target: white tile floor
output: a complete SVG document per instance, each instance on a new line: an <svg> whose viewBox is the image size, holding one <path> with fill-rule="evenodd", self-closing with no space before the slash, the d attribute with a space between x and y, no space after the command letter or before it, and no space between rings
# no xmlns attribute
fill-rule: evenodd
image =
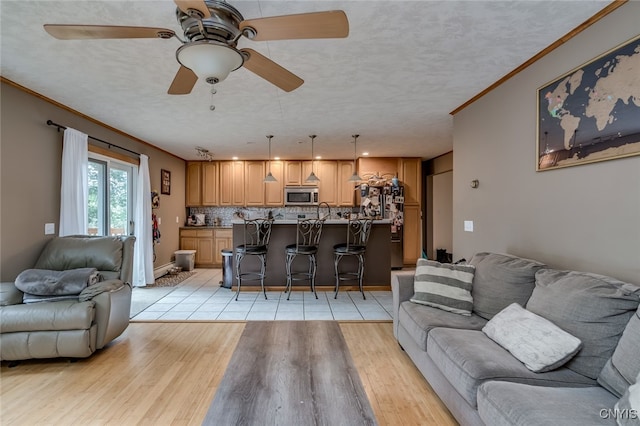
<svg viewBox="0 0 640 426"><path fill-rule="evenodd" d="M290 300L286 300L287 294L282 292L267 292L267 301L261 292L241 292L238 301L235 301L235 292L220 286L221 269L196 269L196 274L174 287L146 288L133 288L132 321L167 320L392 320L392 296L390 291L366 291L366 301L358 291L341 291L335 300L333 292L318 292L318 299L309 291L292 291Z"/></svg>

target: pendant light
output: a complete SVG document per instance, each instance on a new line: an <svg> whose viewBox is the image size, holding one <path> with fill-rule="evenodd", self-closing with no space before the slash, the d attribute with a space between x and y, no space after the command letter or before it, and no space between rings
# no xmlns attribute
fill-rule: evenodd
<svg viewBox="0 0 640 426"><path fill-rule="evenodd" d="M318 182L321 180L315 175L314 170L314 140L316 136L317 135L310 135L311 141L311 150L312 166L312 170L310 174L305 181L306 182Z"/></svg>
<svg viewBox="0 0 640 426"><path fill-rule="evenodd" d="M273 137L273 135L267 135L269 147L268 168L268 172L266 176L262 182L269 183L277 182L277 179L272 175L270 167L271 155L271 140Z"/></svg>
<svg viewBox="0 0 640 426"><path fill-rule="evenodd" d="M352 176L347 180L350 182L358 182L362 180L360 176L357 173L357 162L356 164L357 156L357 139L359 136L359 134L352 135L353 139L354 138L353 144L354 142L354 172Z"/></svg>

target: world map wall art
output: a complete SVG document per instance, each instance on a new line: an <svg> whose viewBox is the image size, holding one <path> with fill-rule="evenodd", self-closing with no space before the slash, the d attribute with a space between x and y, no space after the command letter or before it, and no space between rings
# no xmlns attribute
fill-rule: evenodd
<svg viewBox="0 0 640 426"><path fill-rule="evenodd" d="M631 156L640 155L640 34L632 39L538 89L537 171L541 171Z"/></svg>

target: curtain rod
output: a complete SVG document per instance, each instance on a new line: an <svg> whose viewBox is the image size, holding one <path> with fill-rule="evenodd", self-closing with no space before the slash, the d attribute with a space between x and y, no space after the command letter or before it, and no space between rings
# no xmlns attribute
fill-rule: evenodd
<svg viewBox="0 0 640 426"><path fill-rule="evenodd" d="M101 139L88 135L88 139L89 138L94 140L105 144L108 145L108 148L114 147L128 152L137 156L140 156L141 154L136 152L120 146ZM50 126L53 126L58 127L57 128L58 133L61 129L66 129L68 128L64 126L56 123L51 120L47 120L46 124Z"/></svg>

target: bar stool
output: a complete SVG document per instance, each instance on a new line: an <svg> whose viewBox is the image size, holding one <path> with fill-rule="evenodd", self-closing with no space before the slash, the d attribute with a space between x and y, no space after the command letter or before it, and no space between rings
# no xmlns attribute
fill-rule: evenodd
<svg viewBox="0 0 640 426"><path fill-rule="evenodd" d="M244 219L244 244L238 245L235 249L236 272L237 290L235 299L237 302L243 277L247 280L260 280L265 299L267 299L264 283L267 253L273 219L254 219L252 220ZM260 271L241 272L241 262L245 256L257 256L260 263Z"/></svg>
<svg viewBox="0 0 640 426"><path fill-rule="evenodd" d="M359 287L364 299L366 299L363 289L363 281L366 247L371 229L373 220L371 219L349 219L347 230L347 236L346 243L335 244L333 248L336 284L334 299L337 298L340 281L351 280L357 280ZM352 271L340 272L339 264L344 256L352 256L358 259L358 267L356 271Z"/></svg>
<svg viewBox="0 0 640 426"><path fill-rule="evenodd" d="M318 248L324 222L324 219L302 219L297 221L296 238L296 243L287 245L285 249L286 259L286 268L287 280L285 292L289 292L287 300L289 300L292 288L292 282L300 280L309 280L311 289L314 294L316 299L318 299L315 287L316 263L316 255ZM298 272L292 271L292 264L297 255L308 256L309 264L308 272Z"/></svg>

